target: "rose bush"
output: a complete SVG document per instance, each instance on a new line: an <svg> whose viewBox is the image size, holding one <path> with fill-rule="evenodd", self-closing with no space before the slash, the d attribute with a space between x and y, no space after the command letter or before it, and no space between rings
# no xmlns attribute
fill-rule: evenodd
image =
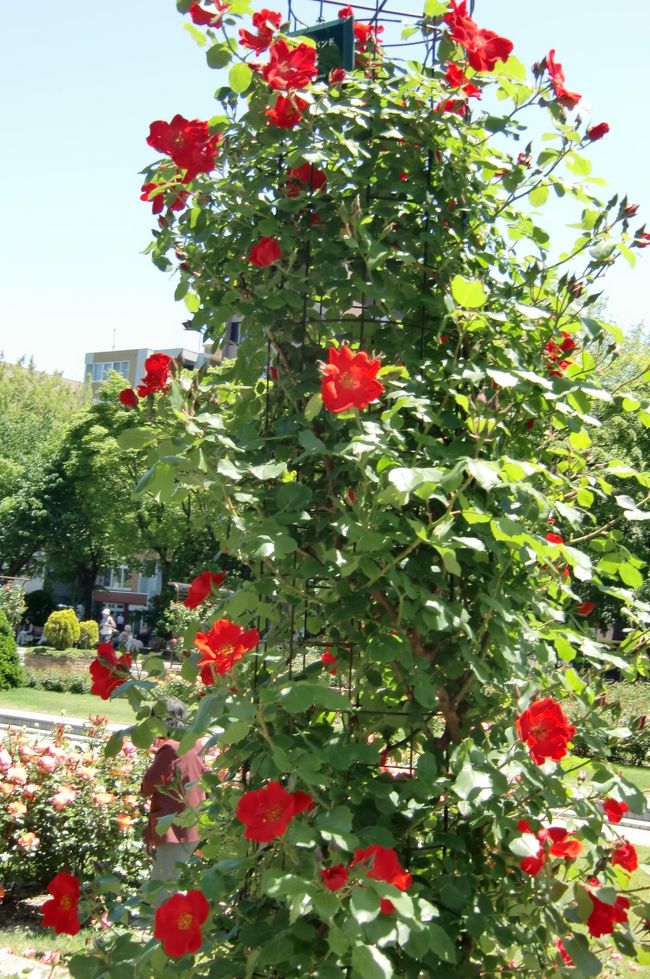
<svg viewBox="0 0 650 979"><path fill-rule="evenodd" d="M59 868L84 878L108 875L123 884L133 885L139 881L146 863L143 841L145 817L139 786L145 759L138 757L132 744L125 742L116 757L107 758L103 750L107 741L106 718L98 717L90 720L89 741L73 743L62 730L54 737L34 740L18 729L9 730L0 741L0 881L7 890L7 900L24 885L46 885Z"/></svg>
<svg viewBox="0 0 650 979"><path fill-rule="evenodd" d="M358 71L318 81L307 41L282 35L279 12L259 10L250 24L246 0L236 0L189 25L214 68L232 64L220 111L206 124L176 119L151 142L167 156L149 167L146 180L188 192L187 207L162 209L150 253L159 269L178 271L176 293L205 337L220 340L231 317L243 318L244 337L236 362L186 378L173 369L147 400L132 404L122 444L148 447L150 468L141 485L164 500L199 485L216 521L228 521L227 549L252 570L227 593L207 592L185 637L184 677L191 717L180 748L202 737L219 744L226 781L206 776L207 804L184 817L200 825L201 857L190 862L160 919L136 899L113 905L114 936L70 964L74 976L128 975L303 976L361 979L597 975L608 946L639 960L649 956L644 893L624 893L633 859L608 812L643 809L646 800L604 762L609 742L621 734L599 710L603 670L614 667L630 678L647 673L648 606L637 600L643 563L625 544L625 523L646 519L650 478L623 459L589 468L595 404L612 400L650 426L649 406L603 387L600 374L621 335L596 314L601 277L620 255L630 262L649 236L619 196L600 201L585 152L595 138L552 50L528 76L511 43L470 18L466 3L427 0L422 31L440 61L434 68L383 60L378 24L355 24ZM107 661L104 688L141 710L130 734L142 748L164 731L154 657L144 680ZM592 602L602 593L617 602L630 630L616 651L595 640L580 592L587 581ZM562 254L552 244L543 205L558 197L579 234ZM545 139L522 150L528 112L547 120ZM617 517L598 525L593 502L613 498ZM572 760L572 738L579 735L594 754L589 762ZM129 926L130 910L155 930L147 943ZM611 479L626 479L628 494L616 496ZM295 178L313 165L325 180Z"/></svg>

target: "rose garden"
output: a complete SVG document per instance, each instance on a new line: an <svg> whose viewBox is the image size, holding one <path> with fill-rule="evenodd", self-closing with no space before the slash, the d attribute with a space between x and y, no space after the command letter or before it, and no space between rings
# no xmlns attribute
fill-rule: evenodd
<svg viewBox="0 0 650 979"><path fill-rule="evenodd" d="M457 0L426 0L422 17L404 27L417 60L391 61L381 17L338 6L334 14L355 35L354 67L319 67L320 49L275 10L253 10L245 0L199 4L178 0L177 7L213 67L228 71L214 118L154 120L146 143L160 156L147 170L141 195L156 216L150 254L158 269L176 274L176 294L207 341L218 339L233 316L243 321L243 340L237 359L189 375L164 353L149 358L140 385L120 391L119 445L146 460L134 491L163 502L198 493L221 545L210 564L195 567L173 693L188 707L179 752L201 744L206 752L205 801L176 817L200 838L171 895L156 903L141 836L147 815L138 788L153 743L167 733L163 700L170 683L160 656L137 656L100 643L88 670L97 703L127 700L135 722L116 733L95 717L85 743L71 743L63 731L37 743L12 730L0 742L0 878L6 903L31 883L48 892L39 912L47 934L77 936L65 966L78 979L180 976L348 979L597 976L626 961L640 974L650 963L650 887L621 819L647 810L643 791L611 760L620 743L642 744L644 718L621 721L611 682L647 683L650 607L643 597L644 561L627 532L648 519L650 475L627 456L604 459L595 442L604 420L621 412L650 429L648 403L631 393L636 375L609 383L621 336L601 315L601 280L615 260L630 261L650 240L627 197L600 199L589 156L591 143L612 136L606 123L587 121L569 64L561 65L561 40L529 70L516 58L516 43L489 30L489 14ZM597 626L605 602L626 624L621 642L606 642ZM569 247L554 246L547 225L559 208L576 235ZM230 558L248 570L231 576Z"/></svg>

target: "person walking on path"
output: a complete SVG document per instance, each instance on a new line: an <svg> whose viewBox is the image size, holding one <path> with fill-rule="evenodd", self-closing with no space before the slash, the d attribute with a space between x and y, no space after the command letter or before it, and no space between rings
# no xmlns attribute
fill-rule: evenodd
<svg viewBox="0 0 650 979"><path fill-rule="evenodd" d="M205 770L200 744L182 754L178 754L179 742L169 736L157 739L155 756L152 764L143 777L141 790L143 795L151 798L149 820L145 836L148 852L153 853L154 859L151 874L151 881L174 882L178 880L184 863L191 857L199 841L199 833L195 826L180 826L172 822L160 836L156 831L156 823L161 817L182 812L203 802L206 796L200 785L200 780ZM174 730L183 727L187 719L187 711L183 703L175 698L166 698L164 703L167 714L165 721L169 729Z"/></svg>
<svg viewBox="0 0 650 979"><path fill-rule="evenodd" d="M111 642L113 635L116 630L116 624L109 608L104 608L101 614L101 618L99 628L100 641L103 643L107 643Z"/></svg>

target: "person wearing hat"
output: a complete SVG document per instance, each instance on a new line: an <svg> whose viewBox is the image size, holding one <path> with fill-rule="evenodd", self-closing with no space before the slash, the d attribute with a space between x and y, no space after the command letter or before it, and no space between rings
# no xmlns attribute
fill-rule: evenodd
<svg viewBox="0 0 650 979"><path fill-rule="evenodd" d="M116 629L116 624L111 614L111 610L108 608L103 608L99 625L100 642L107 643L111 642L113 634Z"/></svg>

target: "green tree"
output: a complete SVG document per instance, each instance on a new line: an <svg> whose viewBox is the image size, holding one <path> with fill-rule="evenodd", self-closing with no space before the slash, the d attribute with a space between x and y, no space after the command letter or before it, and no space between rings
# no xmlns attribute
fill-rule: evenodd
<svg viewBox="0 0 650 979"><path fill-rule="evenodd" d="M33 364L21 361L15 365L0 363L0 571L10 576L20 575L28 567L34 553L41 549L47 536L47 519L41 502L47 489L47 473L52 459L59 447L72 418L89 398L86 389L57 375L50 375L36 371Z"/></svg>

